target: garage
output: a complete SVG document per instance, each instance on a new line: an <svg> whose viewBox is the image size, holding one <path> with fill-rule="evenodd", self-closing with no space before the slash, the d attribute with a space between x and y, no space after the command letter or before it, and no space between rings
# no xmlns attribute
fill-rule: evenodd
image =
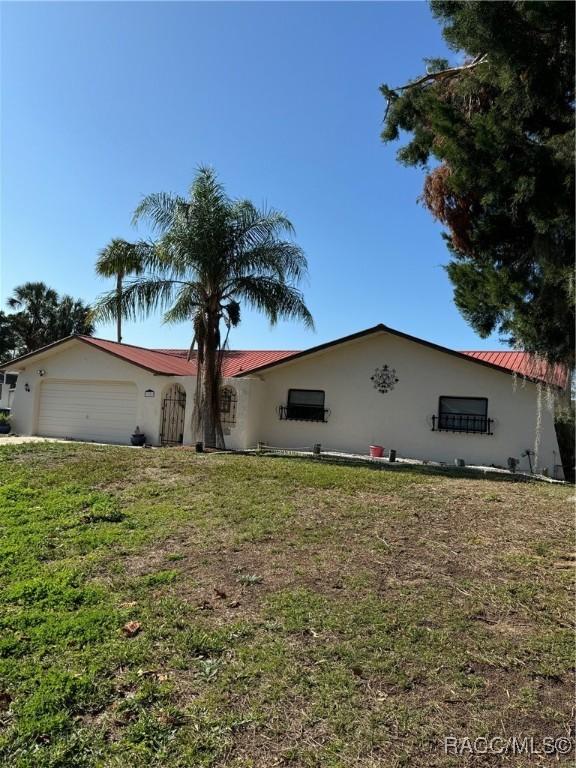
<svg viewBox="0 0 576 768"><path fill-rule="evenodd" d="M41 383L41 389L38 408L37 435L101 442L128 444L136 425L137 397L137 389L133 383L125 382L95 381L46 380Z"/></svg>

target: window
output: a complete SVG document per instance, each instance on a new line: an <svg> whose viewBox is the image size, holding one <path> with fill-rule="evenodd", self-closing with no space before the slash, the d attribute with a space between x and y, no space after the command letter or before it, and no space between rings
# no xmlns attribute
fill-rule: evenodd
<svg viewBox="0 0 576 768"><path fill-rule="evenodd" d="M220 391L220 413L221 423L224 434L230 434L230 429L236 425L236 417L237 395L236 390L230 386L223 386Z"/></svg>
<svg viewBox="0 0 576 768"><path fill-rule="evenodd" d="M439 400L439 411L437 419L433 416L433 429L440 431L446 431L476 433L490 433L491 419L488 419L488 398L459 397L441 396Z"/></svg>
<svg viewBox="0 0 576 768"><path fill-rule="evenodd" d="M286 406L281 406L280 413L281 418L289 420L324 421L326 420L327 411L324 406L325 400L325 392L321 390L290 389L288 393L288 400Z"/></svg>

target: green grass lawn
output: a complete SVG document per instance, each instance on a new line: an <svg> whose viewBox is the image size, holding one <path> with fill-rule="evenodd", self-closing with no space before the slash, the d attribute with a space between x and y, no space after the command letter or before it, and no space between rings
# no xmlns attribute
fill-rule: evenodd
<svg viewBox="0 0 576 768"><path fill-rule="evenodd" d="M39 444L0 448L0 764L12 766L156 766L164 768L207 766L320 766L324 767L501 765L501 757L457 757L444 754L444 736L567 735L570 719L574 647L572 630L573 488L411 469L391 472L308 460L197 454L184 449L140 450L77 445ZM140 631L130 637L121 630L129 621L140 622ZM511 765L534 765L534 761L520 756Z"/></svg>

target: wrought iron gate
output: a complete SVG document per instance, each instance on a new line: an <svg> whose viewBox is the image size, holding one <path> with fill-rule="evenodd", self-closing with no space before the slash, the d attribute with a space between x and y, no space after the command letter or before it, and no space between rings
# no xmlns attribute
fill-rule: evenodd
<svg viewBox="0 0 576 768"><path fill-rule="evenodd" d="M182 386L178 384L172 384L166 392L162 401L161 429L160 433L161 445L175 445L182 444L185 420L186 398L186 394Z"/></svg>

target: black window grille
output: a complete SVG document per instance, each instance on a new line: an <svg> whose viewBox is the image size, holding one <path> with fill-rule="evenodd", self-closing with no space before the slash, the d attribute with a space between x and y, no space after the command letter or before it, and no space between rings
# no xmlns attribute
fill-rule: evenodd
<svg viewBox="0 0 576 768"><path fill-rule="evenodd" d="M444 431L486 434L492 434L492 419L488 418L488 398L463 397L440 396L438 414L432 417L432 431Z"/></svg>
<svg viewBox="0 0 576 768"><path fill-rule="evenodd" d="M287 404L279 409L280 418L284 420L293 420L323 422L327 421L329 410L325 408L325 392L320 390L289 389Z"/></svg>

